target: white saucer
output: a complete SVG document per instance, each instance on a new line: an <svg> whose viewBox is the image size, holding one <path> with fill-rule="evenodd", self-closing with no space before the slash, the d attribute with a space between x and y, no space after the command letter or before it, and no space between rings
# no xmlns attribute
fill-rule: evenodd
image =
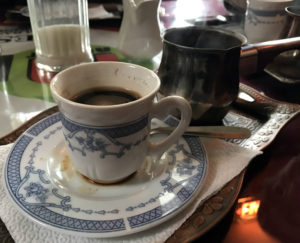
<svg viewBox="0 0 300 243"><path fill-rule="evenodd" d="M21 212L35 221L43 225L66 233L89 237L114 237L126 235L148 229L168 219L184 209L202 187L207 173L208 164L205 152L200 140L195 137L188 137L182 138L167 151L159 162L153 163L151 158L147 158L140 169L133 175L122 183L110 185L103 185L95 184L82 177L73 167L67 153L61 129L60 114L56 113L50 116L29 128L15 143L9 155L4 169L5 177L5 186L10 196Z"/></svg>

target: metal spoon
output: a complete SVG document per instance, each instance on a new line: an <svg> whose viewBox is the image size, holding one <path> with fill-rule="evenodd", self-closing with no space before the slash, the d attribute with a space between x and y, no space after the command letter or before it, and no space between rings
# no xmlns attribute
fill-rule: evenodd
<svg viewBox="0 0 300 243"><path fill-rule="evenodd" d="M200 136L218 138L232 138L243 139L248 138L251 136L251 132L249 129L241 127L225 126L189 126L184 133L184 135L196 136ZM174 127L157 127L159 128L152 129L150 133L151 134L155 134L162 133L167 134L171 133L174 129Z"/></svg>

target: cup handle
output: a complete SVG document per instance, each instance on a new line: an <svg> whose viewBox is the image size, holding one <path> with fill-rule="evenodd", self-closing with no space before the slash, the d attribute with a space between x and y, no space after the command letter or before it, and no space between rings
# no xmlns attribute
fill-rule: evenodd
<svg viewBox="0 0 300 243"><path fill-rule="evenodd" d="M154 104L151 111L150 120L155 117L158 118L162 118L169 114L171 110L177 109L180 111L181 117L180 121L178 125L174 131L166 138L161 142L157 143L153 143L149 142L148 153L151 156L155 159L159 159L164 152L174 143L175 143L184 132L189 125L191 120L192 114L192 110L190 105L183 97L177 96L169 96L164 98L158 102Z"/></svg>

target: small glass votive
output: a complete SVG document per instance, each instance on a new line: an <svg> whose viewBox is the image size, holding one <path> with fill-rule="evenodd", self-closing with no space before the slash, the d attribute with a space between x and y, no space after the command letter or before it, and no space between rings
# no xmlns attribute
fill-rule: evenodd
<svg viewBox="0 0 300 243"><path fill-rule="evenodd" d="M36 57L35 61L38 68L47 70L48 71L58 72L70 66L84 62L91 62L93 59L90 43L87 0L27 0L33 36L35 47Z"/></svg>

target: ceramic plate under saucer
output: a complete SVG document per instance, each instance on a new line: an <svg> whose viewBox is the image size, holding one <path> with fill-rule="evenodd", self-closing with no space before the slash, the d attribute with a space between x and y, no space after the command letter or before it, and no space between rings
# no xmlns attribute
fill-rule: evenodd
<svg viewBox="0 0 300 243"><path fill-rule="evenodd" d="M37 123L27 130L15 143L9 154L5 168L5 183L7 191L17 206L24 214L42 225L68 233L91 237L115 237L129 234L150 228L170 218L183 209L199 191L203 184L208 166L205 151L199 139L195 137L188 137L182 138L167 151L163 155L160 161L153 163L151 158L147 158L139 170L124 182L110 185L95 184L80 175L73 167L65 147L60 120L60 113L56 113Z"/></svg>

